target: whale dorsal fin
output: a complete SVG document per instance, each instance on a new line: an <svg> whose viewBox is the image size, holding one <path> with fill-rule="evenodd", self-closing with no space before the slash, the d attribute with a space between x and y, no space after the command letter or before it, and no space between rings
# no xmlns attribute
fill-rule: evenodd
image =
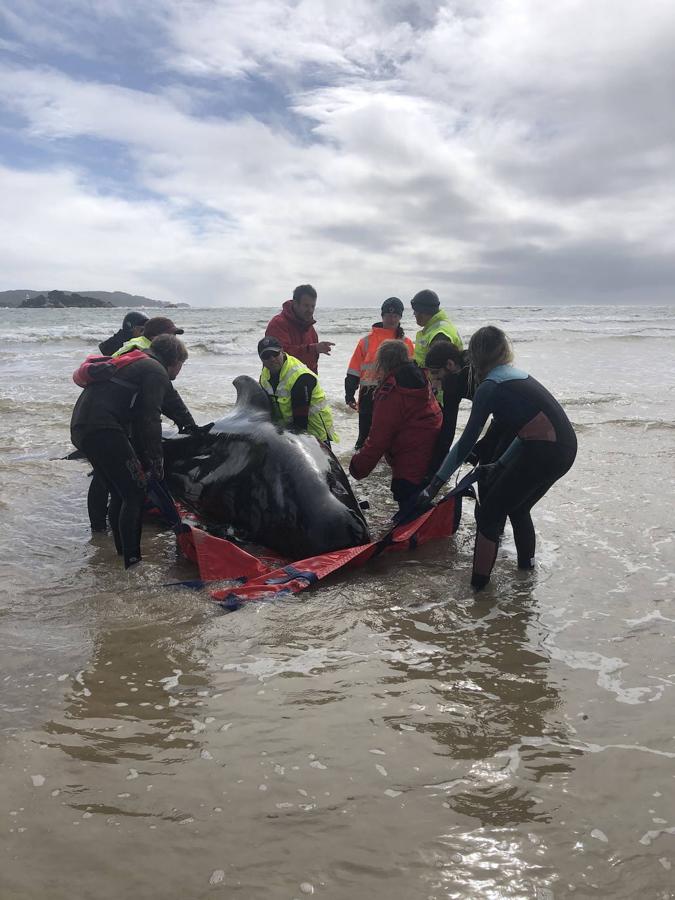
<svg viewBox="0 0 675 900"><path fill-rule="evenodd" d="M233 385L236 389L237 397L235 407L235 412L245 411L243 410L265 413L271 419L271 404L268 395L258 382L246 375L241 375L234 378Z"/></svg>

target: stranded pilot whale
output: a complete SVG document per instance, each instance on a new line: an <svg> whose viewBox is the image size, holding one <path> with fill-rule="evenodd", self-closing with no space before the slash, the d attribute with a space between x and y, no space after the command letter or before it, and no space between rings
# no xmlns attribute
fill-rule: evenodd
<svg viewBox="0 0 675 900"><path fill-rule="evenodd" d="M330 449L310 434L285 430L272 422L269 398L257 382L248 376L239 376L233 381L238 395L234 409L205 433L169 437L164 440L165 469L167 481L173 494L199 515L207 527L231 526L237 535L275 550L294 559L300 559L369 542L367 525L341 465Z"/></svg>

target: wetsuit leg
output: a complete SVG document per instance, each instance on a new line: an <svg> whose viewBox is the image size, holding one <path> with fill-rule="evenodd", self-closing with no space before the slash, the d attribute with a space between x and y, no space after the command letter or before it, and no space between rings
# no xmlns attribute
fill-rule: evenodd
<svg viewBox="0 0 675 900"><path fill-rule="evenodd" d="M536 535L529 509L516 512L510 512L509 517L512 527L517 552L518 568L523 569L529 569L534 568L534 560L536 549Z"/></svg>
<svg viewBox="0 0 675 900"><path fill-rule="evenodd" d="M530 511L556 481L569 470L573 462L576 451L556 444L539 442L528 442L522 452L490 485L477 510L477 528L472 579L472 586L480 589L488 583L507 516L512 520L519 564L524 568L531 568L536 539Z"/></svg>
<svg viewBox="0 0 675 900"><path fill-rule="evenodd" d="M103 430L86 436L83 441L83 449L95 470L105 481L111 492L110 519L116 546L123 556L126 569L141 560L140 544L143 503L146 491L146 481L139 461L124 432L112 430Z"/></svg>
<svg viewBox="0 0 675 900"><path fill-rule="evenodd" d="M362 388L359 392L358 406L359 424L359 433L355 447L356 451L364 445L369 433L372 423L374 390Z"/></svg>
<svg viewBox="0 0 675 900"><path fill-rule="evenodd" d="M513 530L519 569L533 569L536 547L536 535L530 512L533 507L545 495L552 485L570 469L576 456L576 448L570 448L553 445L554 449L546 454L542 447L539 451L540 461L537 481L524 496L522 501L515 509L511 509L508 514Z"/></svg>
<svg viewBox="0 0 675 900"><path fill-rule="evenodd" d="M91 478L87 498L87 505L89 518L92 531L99 532L105 532L107 529L108 501L109 493L107 484L101 476L94 471Z"/></svg>

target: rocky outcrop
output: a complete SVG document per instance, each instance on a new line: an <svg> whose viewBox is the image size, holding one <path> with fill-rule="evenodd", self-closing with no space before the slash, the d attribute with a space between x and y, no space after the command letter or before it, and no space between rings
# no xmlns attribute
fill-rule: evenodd
<svg viewBox="0 0 675 900"><path fill-rule="evenodd" d="M78 292L64 291L53 291L49 292L34 290L14 289L12 290L0 291L0 308L35 308L32 303L23 302L55 294L59 295L60 300L64 296L79 295L83 297L106 301L102 306L106 308L111 306L134 309L155 308L189 308L190 304L183 302L173 302L156 300L139 295L131 294L119 291L101 291L83 290ZM41 300L37 308L62 308L56 303L46 304Z"/></svg>
<svg viewBox="0 0 675 900"><path fill-rule="evenodd" d="M44 309L71 308L112 308L113 304L107 300L97 298L89 296L85 296L75 293L68 294L54 289L46 294L40 294L34 297L26 299L21 303L19 308Z"/></svg>

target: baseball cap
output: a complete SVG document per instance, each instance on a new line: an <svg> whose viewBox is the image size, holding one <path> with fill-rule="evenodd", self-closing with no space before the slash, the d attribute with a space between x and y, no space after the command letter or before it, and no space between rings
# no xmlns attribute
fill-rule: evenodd
<svg viewBox="0 0 675 900"><path fill-rule="evenodd" d="M184 333L184 329L177 327L172 320L166 317L152 317L145 324L143 334L145 337L151 340L155 337L161 334L170 334L179 335Z"/></svg>
<svg viewBox="0 0 675 900"><path fill-rule="evenodd" d="M404 304L398 297L390 297L383 302L381 308L381 314L389 313L393 313L402 317L404 310Z"/></svg>
<svg viewBox="0 0 675 900"><path fill-rule="evenodd" d="M267 355L271 356L276 354L279 351L283 349L279 340L272 336L266 336L260 340L257 347L259 357L264 360Z"/></svg>

